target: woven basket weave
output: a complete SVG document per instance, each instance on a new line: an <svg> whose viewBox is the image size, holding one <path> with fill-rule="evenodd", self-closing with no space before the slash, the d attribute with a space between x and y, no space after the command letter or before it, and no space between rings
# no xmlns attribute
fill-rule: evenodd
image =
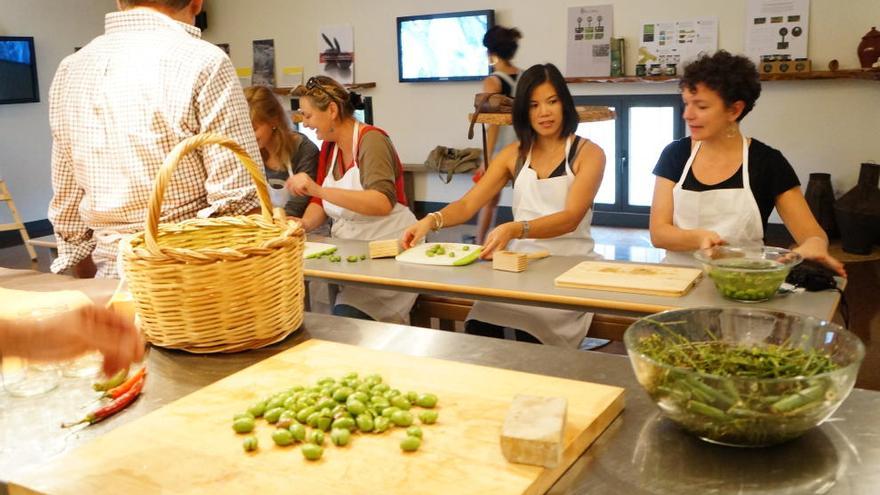
<svg viewBox="0 0 880 495"><path fill-rule="evenodd" d="M205 132L182 141L168 155L160 170L152 193L144 232L128 237L120 243L128 287L135 301L141 327L147 339L154 345L197 353L234 352L258 348L280 341L301 325L303 317L304 287L303 282L303 260L304 232L299 223L286 219L281 211L273 220L267 186L259 165L233 140ZM191 151L214 143L230 150L247 169L256 184L262 211L261 215L192 219L173 224L158 224L165 188L179 161Z"/></svg>

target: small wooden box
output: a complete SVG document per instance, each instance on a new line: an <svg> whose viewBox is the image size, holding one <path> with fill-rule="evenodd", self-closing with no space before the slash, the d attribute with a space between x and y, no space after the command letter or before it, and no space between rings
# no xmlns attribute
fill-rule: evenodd
<svg viewBox="0 0 880 495"><path fill-rule="evenodd" d="M528 260L526 253L522 253L509 251L496 251L493 255L493 269L498 270L516 272L522 272L527 268Z"/></svg>
<svg viewBox="0 0 880 495"><path fill-rule="evenodd" d="M394 257L400 254L400 247L397 239L389 239L385 240L369 241L369 255L371 259L389 257Z"/></svg>
<svg viewBox="0 0 880 495"><path fill-rule="evenodd" d="M762 62L760 65L760 72L768 74L801 73L811 71L811 63L809 59L798 59L800 60L788 61L772 61Z"/></svg>

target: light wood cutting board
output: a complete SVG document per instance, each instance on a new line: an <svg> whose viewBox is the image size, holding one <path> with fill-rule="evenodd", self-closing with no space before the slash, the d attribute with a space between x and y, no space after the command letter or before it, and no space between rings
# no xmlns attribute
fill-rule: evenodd
<svg viewBox="0 0 880 495"><path fill-rule="evenodd" d="M647 264L594 261L583 261L555 279L555 285L559 287L578 288L644 294L666 296L681 296L688 292L702 276L702 270L698 269L659 264Z"/></svg>
<svg viewBox="0 0 880 495"><path fill-rule="evenodd" d="M312 339L228 377L111 432L10 482L10 493L109 494L201 493L222 494L262 493L343 494L529 494L545 492L623 409L623 388L367 349ZM423 425L424 441L416 453L403 453L398 446L404 432L400 429L380 435L354 435L350 445L341 449L326 443L323 459L316 462L305 461L298 447L276 447L270 439L272 427L258 422L259 451L249 455L242 450L243 437L231 431L232 416L267 394L298 384L311 384L323 376L338 377L349 371L380 373L393 388L435 393L439 396L437 425ZM554 469L507 463L500 450L500 430L512 399L517 393L565 397L569 403L562 465Z"/></svg>
<svg viewBox="0 0 880 495"><path fill-rule="evenodd" d="M322 243L306 241L304 244L303 258L306 259L319 257L322 254L335 252L337 248L335 245L331 244Z"/></svg>

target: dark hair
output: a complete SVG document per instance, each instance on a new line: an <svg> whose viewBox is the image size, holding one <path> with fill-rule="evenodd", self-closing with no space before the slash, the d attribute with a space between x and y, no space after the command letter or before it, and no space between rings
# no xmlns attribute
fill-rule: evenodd
<svg viewBox="0 0 880 495"><path fill-rule="evenodd" d="M697 85L701 83L719 94L725 104L729 107L738 101L743 101L746 105L736 121L741 121L753 108L761 92L760 76L754 63L746 57L738 55L733 55L723 49L710 56L706 53L686 66L679 84L680 89L696 90Z"/></svg>
<svg viewBox="0 0 880 495"><path fill-rule="evenodd" d="M120 0L121 4L127 7L133 7L143 5L154 5L163 6L176 11L182 10L190 4L192 0Z"/></svg>
<svg viewBox="0 0 880 495"><path fill-rule="evenodd" d="M536 137L536 133L531 124L529 113L531 96L536 87L546 82L550 82L556 91L563 109L563 119L561 131L561 136L568 136L576 132L579 120L572 96L562 75L555 65L549 63L535 65L523 72L518 81L512 114L514 128L520 143L519 151L521 156L527 155Z"/></svg>
<svg viewBox="0 0 880 495"><path fill-rule="evenodd" d="M504 60L509 60L513 58L518 48L518 41L522 36L519 30L515 28L507 28L496 25L489 29L483 37L483 44L489 52L496 55Z"/></svg>
<svg viewBox="0 0 880 495"><path fill-rule="evenodd" d="M304 97L309 98L314 105L321 111L325 111L331 102L336 103L339 110L341 119L352 117L356 109L361 109L365 108L361 94L347 91L344 86L330 77L320 75L311 77L306 84L298 86L291 91L291 96Z"/></svg>

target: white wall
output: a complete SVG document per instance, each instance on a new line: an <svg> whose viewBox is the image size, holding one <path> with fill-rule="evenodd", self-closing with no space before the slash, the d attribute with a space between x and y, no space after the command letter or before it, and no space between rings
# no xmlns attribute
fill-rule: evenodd
<svg viewBox="0 0 880 495"><path fill-rule="evenodd" d="M209 27L204 36L214 42L230 42L234 65L247 68L251 63L251 39L275 38L277 66L304 65L307 76L317 72L318 25L351 24L355 27L355 81L375 81L378 87L363 92L374 97L376 123L390 132L404 162L422 162L431 148L438 144L460 147L479 145L466 139L466 114L481 83L397 83L395 20L396 16L494 7L497 23L517 27L525 34L515 61L523 69L534 63L553 62L564 70L565 44L563 30L569 5L614 3L614 36L627 38L627 74L633 74L640 21L713 16L719 17L719 47L734 52L744 52L745 1L713 0L614 0L586 2L551 0L484 0L478 3L464 0L389 0L385 1L337 0L318 2L208 0ZM868 81L836 80L764 83L763 94L752 114L744 122L744 131L781 150L793 164L805 186L810 172L831 171L836 189L842 193L855 183L860 162L870 160L880 161L880 84ZM824 70L831 59L838 59L842 68L858 68L856 49L862 35L873 25L880 25L880 0L848 0L844 5L837 0L811 0L809 51L815 69ZM677 93L676 84L572 84L573 94L648 93ZM435 179L417 181L416 194L418 200L447 201L459 197L471 184L463 176L448 186Z"/></svg>
<svg viewBox="0 0 880 495"><path fill-rule="evenodd" d="M515 61L523 69L534 63L552 62L564 68L565 42L562 30L568 6L607 3L615 4L614 36L627 39L627 73L633 73L639 23L644 20L661 20L717 15L719 19L719 47L735 52L743 52L745 1L713 0L615 0L587 2L551 0L484 0L478 3L466 0L327 0L320 2L281 0L205 0L210 22L204 36L208 41L230 43L232 60L237 67L251 66L251 40L269 38L275 39L277 67L303 65L308 76L317 72L318 25L347 24L354 25L356 58L355 81L375 81L378 87L363 92L374 97L376 123L390 133L404 162L422 162L431 148L438 144L460 147L479 145L466 139L466 116L480 82L403 84L397 82L395 20L396 16L494 7L497 23L518 27L525 35ZM756 108L745 121L744 131L785 152L805 184L810 171L831 171L838 194L854 185L861 161L880 161L880 82L836 80L830 81L767 82ZM44 96L56 64L77 45L101 32L103 13L114 8L112 0L0 0L0 33L36 35L41 89ZM51 191L49 180L49 137L45 100L38 104L0 106L0 173L9 181L26 221L44 218ZM824 69L832 58L838 59L842 68L858 68L856 49L862 35L873 25L880 25L880 0L812 0L809 49L815 69ZM573 94L648 93L676 93L675 84L573 84ZM469 177L459 177L450 186L425 177L416 184L416 199L435 201L454 200L470 186Z"/></svg>
<svg viewBox="0 0 880 495"><path fill-rule="evenodd" d="M24 222L46 219L48 204L52 196L50 167L51 151L51 136L48 123L48 91L55 72L62 58L73 52L75 46L82 46L103 31L104 14L116 9L114 0L0 0L0 35L34 36L40 95L40 103L0 105L0 176L6 181ZM0 207L0 224L7 213L5 207Z"/></svg>

